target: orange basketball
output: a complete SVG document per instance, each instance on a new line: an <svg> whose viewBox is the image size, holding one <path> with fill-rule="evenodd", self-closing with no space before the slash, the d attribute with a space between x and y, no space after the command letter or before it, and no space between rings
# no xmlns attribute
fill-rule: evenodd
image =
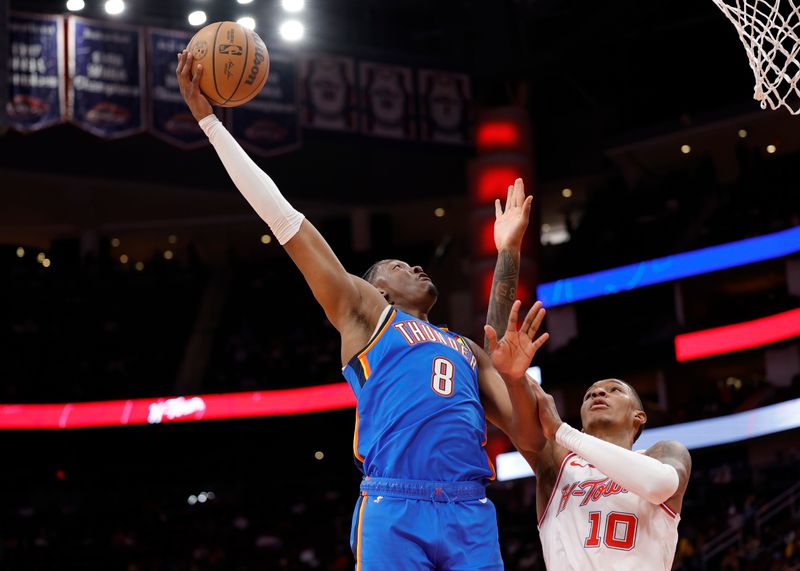
<svg viewBox="0 0 800 571"><path fill-rule="evenodd" d="M266 81L269 71L269 55L265 44L257 34L235 22L226 21L212 23L199 30L190 41L187 48L194 58L193 72L197 64L203 64L203 74L200 80L200 86L202 91L214 105L229 107L239 106L249 101L259 93Z"/></svg>

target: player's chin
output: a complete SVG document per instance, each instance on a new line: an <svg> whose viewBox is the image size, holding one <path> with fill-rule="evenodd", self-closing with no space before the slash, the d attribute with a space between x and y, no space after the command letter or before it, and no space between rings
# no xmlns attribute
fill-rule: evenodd
<svg viewBox="0 0 800 571"><path fill-rule="evenodd" d="M428 295L438 298L439 294L438 288L436 286L433 282L429 281L427 283L426 281L427 291Z"/></svg>

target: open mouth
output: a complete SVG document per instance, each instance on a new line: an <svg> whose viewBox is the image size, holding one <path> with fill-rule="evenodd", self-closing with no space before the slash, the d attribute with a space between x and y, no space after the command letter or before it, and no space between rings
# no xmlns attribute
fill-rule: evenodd
<svg viewBox="0 0 800 571"><path fill-rule="evenodd" d="M602 401L596 401L598 402L594 402L590 407L590 410L600 410L607 409L609 408L608 404Z"/></svg>

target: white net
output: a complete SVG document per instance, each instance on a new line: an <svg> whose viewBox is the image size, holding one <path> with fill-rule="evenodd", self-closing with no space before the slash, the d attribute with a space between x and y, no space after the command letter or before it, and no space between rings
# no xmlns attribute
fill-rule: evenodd
<svg viewBox="0 0 800 571"><path fill-rule="evenodd" d="M734 25L746 50L751 68L755 77L754 98L760 102L762 108L770 107L773 111L782 106L787 108L792 114L800 114L800 63L797 58L800 53L800 41L797 36L800 29L800 0L712 0Z"/></svg>

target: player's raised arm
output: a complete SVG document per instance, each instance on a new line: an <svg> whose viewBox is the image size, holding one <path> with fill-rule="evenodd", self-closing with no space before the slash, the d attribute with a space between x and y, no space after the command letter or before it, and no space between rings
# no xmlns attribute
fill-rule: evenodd
<svg viewBox="0 0 800 571"><path fill-rule="evenodd" d="M522 179L517 178L513 186L509 186L504 209L499 199L495 201L495 209L496 219L494 227L494 237L498 255L494 273L487 315L487 322L496 332L506 332L508 319L512 306L517 297L517 291L520 263L520 252L522 239L528 224L532 201L532 196L526 196ZM488 339L484 337L484 350L489 351Z"/></svg>
<svg viewBox="0 0 800 571"><path fill-rule="evenodd" d="M507 329L502 339L498 343L496 331L488 324L485 331L489 344L491 356L473 344L472 348L478 362L478 378L482 402L487 416L491 422L503 430L520 450L538 453L546 443L539 421L536 398L531 386L535 382L525 374L535 353L548 339L547 333L537 337L537 332L546 312L538 301L528 313L519 329L517 325L521 302L517 301L512 305L507 322Z"/></svg>
<svg viewBox="0 0 800 571"><path fill-rule="evenodd" d="M369 333L387 303L374 287L355 276L348 274L325 240L309 221L285 199L272 179L255 164L215 116L210 104L199 88L199 79L203 72L202 66L196 66L193 80L190 74L194 62L191 54L184 50L178 57L176 72L182 94L193 115L210 140L232 180L238 189L268 226L303 274L313 293L331 322L343 334L343 361L349 357L344 337L352 333L352 323L362 323ZM352 344L357 347L359 342L355 339Z"/></svg>

